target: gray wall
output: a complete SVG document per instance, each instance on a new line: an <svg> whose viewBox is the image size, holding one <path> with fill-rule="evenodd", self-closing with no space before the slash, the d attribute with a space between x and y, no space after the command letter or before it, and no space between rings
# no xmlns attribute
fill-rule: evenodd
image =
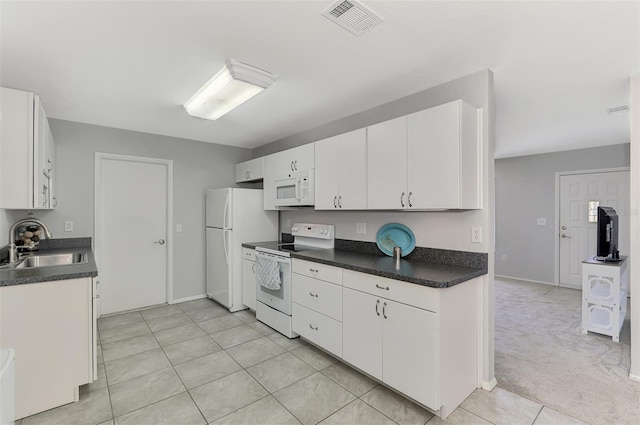
<svg viewBox="0 0 640 425"><path fill-rule="evenodd" d="M555 172L630 166L630 144L611 146L499 159L495 163L496 187L496 255L495 274L548 283L555 283L555 239L557 234L555 220ZM547 226L537 226L537 218L546 218ZM502 261L502 255L507 255L507 261Z"/></svg>
<svg viewBox="0 0 640 425"><path fill-rule="evenodd" d="M173 160L174 184L174 224L182 223L183 233L173 233L174 247L174 298L178 299L205 294L204 190L208 188L235 186L235 163L250 159L250 150L189 140L58 120L49 120L57 148L57 191L58 207L52 212L36 212L50 227L56 238L94 236L94 170L95 152L111 153L168 159ZM123 249L130 250L134 254L136 249L140 249L133 238L124 244ZM74 232L64 232L64 220L73 220ZM10 211L10 218L15 219L25 215L26 211Z"/></svg>
<svg viewBox="0 0 640 425"><path fill-rule="evenodd" d="M8 243L8 239L9 227L12 223L10 219L8 210L0 209L0 247L5 245Z"/></svg>

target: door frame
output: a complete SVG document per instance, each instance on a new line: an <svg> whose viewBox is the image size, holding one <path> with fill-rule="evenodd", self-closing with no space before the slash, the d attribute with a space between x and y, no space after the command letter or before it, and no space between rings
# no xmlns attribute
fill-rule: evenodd
<svg viewBox="0 0 640 425"><path fill-rule="evenodd" d="M166 265L166 302L171 305L174 300L173 275L173 236L172 232L173 226L173 160L157 158L96 152L95 154L94 205L94 228L93 249L98 271L101 263L101 250L102 235L100 223L102 223L102 207L101 203L102 185L102 160L113 160L130 162L147 163L166 166L167 186L166 237L167 260ZM98 317L100 317L100 299L98 299ZM96 282L99 283L99 275Z"/></svg>
<svg viewBox="0 0 640 425"><path fill-rule="evenodd" d="M554 285L576 289L575 287L568 285L560 285L560 244L558 227L560 220L560 179L562 176L586 174L593 174L630 171L630 167L614 167L612 168L592 169L582 170L564 171L555 173L555 207L554 230L555 267L554 272Z"/></svg>

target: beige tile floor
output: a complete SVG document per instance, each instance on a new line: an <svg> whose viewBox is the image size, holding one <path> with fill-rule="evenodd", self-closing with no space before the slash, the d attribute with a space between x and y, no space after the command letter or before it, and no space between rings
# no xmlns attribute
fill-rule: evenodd
<svg viewBox="0 0 640 425"><path fill-rule="evenodd" d="M58 424L62 425L181 424L366 424L510 424L536 425L581 424L577 420L500 388L490 391L476 390L445 422L429 412L299 339L290 340L257 321L250 311L230 313L212 301L202 299L189 302L116 315L99 319L98 380L81 388L80 401L25 418L16 425Z"/></svg>

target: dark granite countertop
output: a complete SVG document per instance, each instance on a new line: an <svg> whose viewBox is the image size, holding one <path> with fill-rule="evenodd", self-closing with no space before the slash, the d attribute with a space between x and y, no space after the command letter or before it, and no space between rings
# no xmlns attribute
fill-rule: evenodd
<svg viewBox="0 0 640 425"><path fill-rule="evenodd" d="M417 247L409 256L400 259L400 267L396 268L394 259L382 253L377 247L375 243L336 239L334 249L290 252L290 257L325 264L359 272L436 288L447 288L483 275L488 273L487 267L488 255L484 253L476 253ZM274 244L278 241L266 242L242 243L242 247L253 248L259 245Z"/></svg>
<svg viewBox="0 0 640 425"><path fill-rule="evenodd" d="M388 278L436 288L446 288L486 274L486 269L422 261L414 259L401 259L398 269L395 265L395 261L392 257L337 249L329 249L327 250L307 251L291 253L291 257L339 267L346 269Z"/></svg>
<svg viewBox="0 0 640 425"><path fill-rule="evenodd" d="M61 239L43 240L39 251L34 251L33 255L57 254L62 253L74 253L87 252L87 262L60 266L25 268L26 269L4 268L0 267L0 287L25 284L38 283L51 281L73 279L85 277L94 277L98 275L97 267L95 261L91 248L91 238L74 238L70 239Z"/></svg>

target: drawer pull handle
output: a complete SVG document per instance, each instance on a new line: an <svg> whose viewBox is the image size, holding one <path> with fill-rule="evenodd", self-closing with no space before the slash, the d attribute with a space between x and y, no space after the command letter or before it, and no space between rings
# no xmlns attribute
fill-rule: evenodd
<svg viewBox="0 0 640 425"><path fill-rule="evenodd" d="M378 305L380 304L380 300L377 300L376 304L375 309L377 316L380 316L380 314L378 310Z"/></svg>
<svg viewBox="0 0 640 425"><path fill-rule="evenodd" d="M388 318L386 314L386 308L387 304L385 301L383 304L383 309L382 314L383 312L383 316L386 320Z"/></svg>
<svg viewBox="0 0 640 425"><path fill-rule="evenodd" d="M314 272L316 273L320 270L316 269L309 268L310 271L313 272Z"/></svg>
<svg viewBox="0 0 640 425"><path fill-rule="evenodd" d="M309 292L309 295L312 297L316 297L316 299L319 295L318 294L314 294L311 292Z"/></svg>
<svg viewBox="0 0 640 425"><path fill-rule="evenodd" d="M390 289L389 286L387 286L385 287L378 284L376 284L376 287L379 289L389 290Z"/></svg>
<svg viewBox="0 0 640 425"><path fill-rule="evenodd" d="M311 324L309 324L310 329L317 331L318 331L318 327L316 325L315 327Z"/></svg>

